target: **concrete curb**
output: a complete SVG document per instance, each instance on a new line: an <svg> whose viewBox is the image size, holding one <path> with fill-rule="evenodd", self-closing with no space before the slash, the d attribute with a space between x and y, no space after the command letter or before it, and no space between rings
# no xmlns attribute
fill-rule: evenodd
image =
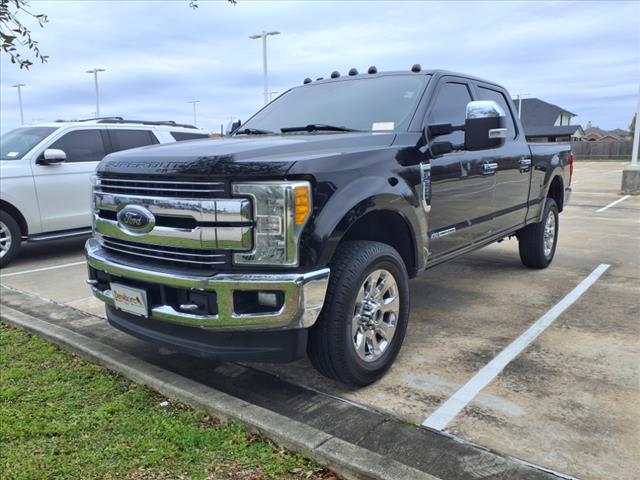
<svg viewBox="0 0 640 480"><path fill-rule="evenodd" d="M140 359L65 328L41 320L2 304L0 315L3 320L12 325L23 328L48 340L90 361L106 367L137 383L144 384L168 397L205 411L225 421L236 420L243 422L250 431L257 432L271 439L282 446L295 451L303 451L310 457L347 479L361 480L365 479L388 480L439 480L438 478L389 458L338 438L320 430L214 389L148 363Z"/></svg>

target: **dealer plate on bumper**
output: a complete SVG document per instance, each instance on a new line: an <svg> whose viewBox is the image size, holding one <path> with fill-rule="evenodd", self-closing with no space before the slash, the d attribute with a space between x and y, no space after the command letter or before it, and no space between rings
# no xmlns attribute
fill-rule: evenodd
<svg viewBox="0 0 640 480"><path fill-rule="evenodd" d="M111 283L110 285L115 303L115 307L125 312L140 316L148 317L148 311L147 294L144 289L136 288L131 287L116 283Z"/></svg>

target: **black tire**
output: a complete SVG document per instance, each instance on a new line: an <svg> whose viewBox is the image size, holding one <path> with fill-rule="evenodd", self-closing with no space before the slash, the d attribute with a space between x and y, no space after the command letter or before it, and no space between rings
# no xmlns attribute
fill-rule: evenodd
<svg viewBox="0 0 640 480"><path fill-rule="evenodd" d="M529 225L517 232L517 237L519 241L519 252L522 263L527 267L540 269L548 267L552 261L555 254L558 239L559 223L559 218L557 205L554 199L550 198L546 198L545 206L541 222ZM554 234L551 248L549 252L545 252L545 227L550 216L553 216L553 230Z"/></svg>
<svg viewBox="0 0 640 480"><path fill-rule="evenodd" d="M5 267L17 254L20 248L21 238L21 231L19 226L12 216L4 211L0 211L0 248L4 247L10 241L10 245L8 251L0 250L0 267Z"/></svg>
<svg viewBox="0 0 640 480"><path fill-rule="evenodd" d="M407 328L409 308L409 299L408 276L404 262L396 250L385 244L371 241L350 241L340 245L331 263L330 279L324 307L315 325L309 331L308 354L312 363L319 372L330 378L351 386L364 386L372 383L381 378L393 363L401 347ZM354 338L361 338L366 344L365 335L360 336L352 334L352 322L355 315L356 301L361 289L366 290L365 282L374 271L383 270L392 275L396 286L395 290L399 301L399 310L397 315L384 313L378 323L388 318L390 324L395 318L395 333L377 360L372 354L369 362L360 357L354 344ZM361 354L366 354L368 345L365 345ZM372 329L369 334L376 335Z"/></svg>

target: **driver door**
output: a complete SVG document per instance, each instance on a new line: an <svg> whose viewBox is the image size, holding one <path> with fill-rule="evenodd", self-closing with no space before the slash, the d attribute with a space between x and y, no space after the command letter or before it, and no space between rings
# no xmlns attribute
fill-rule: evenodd
<svg viewBox="0 0 640 480"><path fill-rule="evenodd" d="M69 131L44 148L59 149L65 152L67 161L46 165L41 164L36 160L32 166L43 231L50 232L91 227L90 200L90 192L91 188L90 179L100 160L107 154L106 130L97 128L82 129ZM38 155L37 160L43 158L44 149Z"/></svg>

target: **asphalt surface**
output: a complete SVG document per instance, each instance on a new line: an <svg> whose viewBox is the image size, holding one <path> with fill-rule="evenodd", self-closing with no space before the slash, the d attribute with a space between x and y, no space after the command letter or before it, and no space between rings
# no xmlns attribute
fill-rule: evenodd
<svg viewBox="0 0 640 480"><path fill-rule="evenodd" d="M241 367L277 376L288 383L338 397L413 425L423 424L459 438L569 476L590 479L636 479L640 474L640 341L640 197L628 197L612 206L619 199L622 164L615 162L577 163L571 204L560 215L560 238L554 263L546 270L528 270L519 263L516 240L507 240L426 272L411 283L412 309L408 333L401 353L387 377L366 389L349 390L318 375L306 360L284 365L255 364ZM103 317L103 306L91 297L85 284L86 270L82 255L82 240L26 246L21 254L0 276L2 285ZM549 318L553 320L513 358L487 376L482 371L536 322ZM478 375L486 377L476 396L465 398L458 411L444 425L435 427L429 422L461 388L463 392ZM576 298L565 299L603 264L606 270ZM222 370L233 367L192 360L199 369ZM98 322L90 328L111 328ZM562 303L566 308L558 313L557 306Z"/></svg>

